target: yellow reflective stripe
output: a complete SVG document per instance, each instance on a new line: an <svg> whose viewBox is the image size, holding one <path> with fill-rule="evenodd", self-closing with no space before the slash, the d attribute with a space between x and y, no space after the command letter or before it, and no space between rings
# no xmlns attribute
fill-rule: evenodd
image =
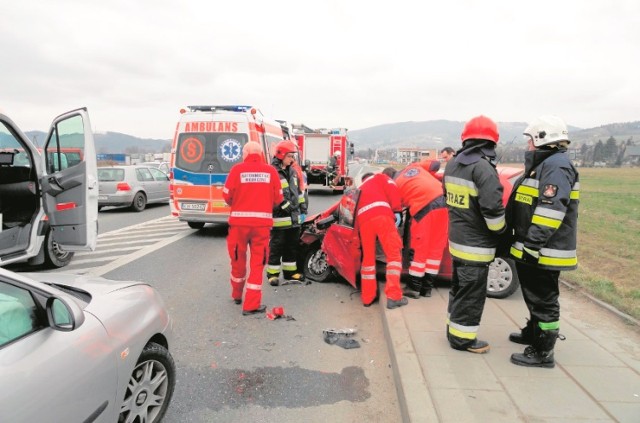
<svg viewBox="0 0 640 423"><path fill-rule="evenodd" d="M450 322L449 321L449 333L457 337L465 339L475 339L477 335L478 326L466 326Z"/></svg>
<svg viewBox="0 0 640 423"><path fill-rule="evenodd" d="M538 189L536 188L531 187L522 185L520 185L517 190L516 192L538 198Z"/></svg>
<svg viewBox="0 0 640 423"><path fill-rule="evenodd" d="M284 188L288 188L289 186L289 184L287 180L281 179L281 186L284 190Z"/></svg>
<svg viewBox="0 0 640 423"><path fill-rule="evenodd" d="M481 253L467 252L454 248L450 242L449 250L452 256L469 261L486 262L490 262L494 260L495 256L495 249L493 249L493 253Z"/></svg>
<svg viewBox="0 0 640 423"><path fill-rule="evenodd" d="M541 216L537 215L533 215L532 222L532 224L535 224L552 228L557 229L560 227L562 222L559 220L554 219Z"/></svg>
<svg viewBox="0 0 640 423"><path fill-rule="evenodd" d="M540 256L538 263L541 265L561 267L571 267L577 265L577 257L567 258L558 258L552 257Z"/></svg>
<svg viewBox="0 0 640 423"><path fill-rule="evenodd" d="M503 215L497 218L485 218L485 221L489 230L494 231L498 231L502 229L505 225L505 216Z"/></svg>
<svg viewBox="0 0 640 423"><path fill-rule="evenodd" d="M580 196L579 191L577 190L572 190L570 194L570 199L573 200L579 200Z"/></svg>
<svg viewBox="0 0 640 423"><path fill-rule="evenodd" d="M283 270L290 271L296 271L297 269L296 265L295 263L291 264L287 264L283 263L282 268Z"/></svg>
<svg viewBox="0 0 640 423"><path fill-rule="evenodd" d="M556 321L552 322L538 322L538 325L540 329L545 330L555 330L559 329L559 321Z"/></svg>
<svg viewBox="0 0 640 423"><path fill-rule="evenodd" d="M446 183L445 185L447 192L451 192L455 194L469 196L477 196L477 189L474 187L467 186L451 183Z"/></svg>
<svg viewBox="0 0 640 423"><path fill-rule="evenodd" d="M268 265L267 268L267 272L270 273L279 273L280 271L280 265Z"/></svg>
<svg viewBox="0 0 640 423"><path fill-rule="evenodd" d="M521 259L523 256L523 251L518 249L513 246L510 249L510 254L515 257Z"/></svg>
<svg viewBox="0 0 640 423"><path fill-rule="evenodd" d="M273 221L273 226L276 227L290 226L292 224L291 219L290 217L284 217L282 218L274 218Z"/></svg>

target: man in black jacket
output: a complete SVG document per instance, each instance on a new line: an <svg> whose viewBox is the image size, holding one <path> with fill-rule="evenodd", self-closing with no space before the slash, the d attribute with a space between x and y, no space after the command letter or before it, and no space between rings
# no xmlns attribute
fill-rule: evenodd
<svg viewBox="0 0 640 423"><path fill-rule="evenodd" d="M486 116L477 116L466 123L461 136L463 145L446 167L444 177L445 193L449 218L449 248L453 264L453 276L449 295L447 337L452 348L475 353L486 353L489 349L489 344L476 338L486 298L486 287L490 263L494 260L499 236L505 229L505 213L502 200L503 192L495 167L496 147L499 137L497 124Z"/></svg>
<svg viewBox="0 0 640 423"><path fill-rule="evenodd" d="M574 270L577 266L576 244L579 195L579 175L566 153L569 140L567 127L563 120L555 116L543 116L531 123L524 132L529 148L525 155L525 171L522 177L515 185L508 204L508 220L515 233L515 241L511 247L510 253L515 260L524 299L530 314L529 322L520 332L511 334L509 338L512 342L528 345L524 352L511 355L511 362L523 366L551 368L555 366L553 349L559 334L559 275L561 270Z"/></svg>

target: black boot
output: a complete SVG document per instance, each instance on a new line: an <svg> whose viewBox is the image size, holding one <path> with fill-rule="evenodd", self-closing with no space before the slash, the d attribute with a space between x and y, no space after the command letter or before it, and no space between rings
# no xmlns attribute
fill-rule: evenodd
<svg viewBox="0 0 640 423"><path fill-rule="evenodd" d="M432 290L434 286L433 280L433 276L429 274L425 274L425 275L422 279L422 281L420 291L420 296L425 297L431 297L432 294Z"/></svg>
<svg viewBox="0 0 640 423"><path fill-rule="evenodd" d="M517 365L529 367L535 367L552 368L555 366L554 355L554 348L556 341L559 336L559 330L543 330L535 337L533 345L526 347L523 353L516 353L511 355L511 362Z"/></svg>
<svg viewBox="0 0 640 423"><path fill-rule="evenodd" d="M410 298L418 299L420 294L421 288L421 278L414 276L410 276L408 282L407 280L406 286L403 290L403 295Z"/></svg>
<svg viewBox="0 0 640 423"><path fill-rule="evenodd" d="M534 325L535 323L533 319L528 319L526 324L524 328L522 328L520 332L511 333L509 336L509 341L520 344L525 345L532 345L534 340Z"/></svg>

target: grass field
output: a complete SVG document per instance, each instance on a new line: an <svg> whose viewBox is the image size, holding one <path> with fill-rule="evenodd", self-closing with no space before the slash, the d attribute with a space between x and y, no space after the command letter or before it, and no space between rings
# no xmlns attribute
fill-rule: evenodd
<svg viewBox="0 0 640 423"><path fill-rule="evenodd" d="M637 255L640 251L640 168L578 168L581 186L578 225L578 255L579 265L576 271L562 272L561 278L582 288L595 297L640 320L640 267ZM523 166L512 164L508 166Z"/></svg>
<svg viewBox="0 0 640 423"><path fill-rule="evenodd" d="M640 168L579 168L581 187L578 226L578 249L579 269L572 272L563 272L561 277L570 282L584 288L594 296L640 320L640 268L637 255L640 250Z"/></svg>

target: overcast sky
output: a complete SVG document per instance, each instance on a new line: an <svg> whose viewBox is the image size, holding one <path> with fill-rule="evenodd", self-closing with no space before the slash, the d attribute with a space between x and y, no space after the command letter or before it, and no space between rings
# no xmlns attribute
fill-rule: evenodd
<svg viewBox="0 0 640 423"><path fill-rule="evenodd" d="M528 121L542 114L557 114L572 125L584 128L610 123L640 120L640 0L437 1L273 0L202 1L132 0L36 1L3 1L0 10L0 108L24 130L47 130L53 116L79 106L88 106L94 131L116 131L140 137L171 139L181 106L196 104L248 104L257 106L267 116L316 127L344 127L354 130L387 123L441 119L464 121L480 113L499 121Z"/></svg>

